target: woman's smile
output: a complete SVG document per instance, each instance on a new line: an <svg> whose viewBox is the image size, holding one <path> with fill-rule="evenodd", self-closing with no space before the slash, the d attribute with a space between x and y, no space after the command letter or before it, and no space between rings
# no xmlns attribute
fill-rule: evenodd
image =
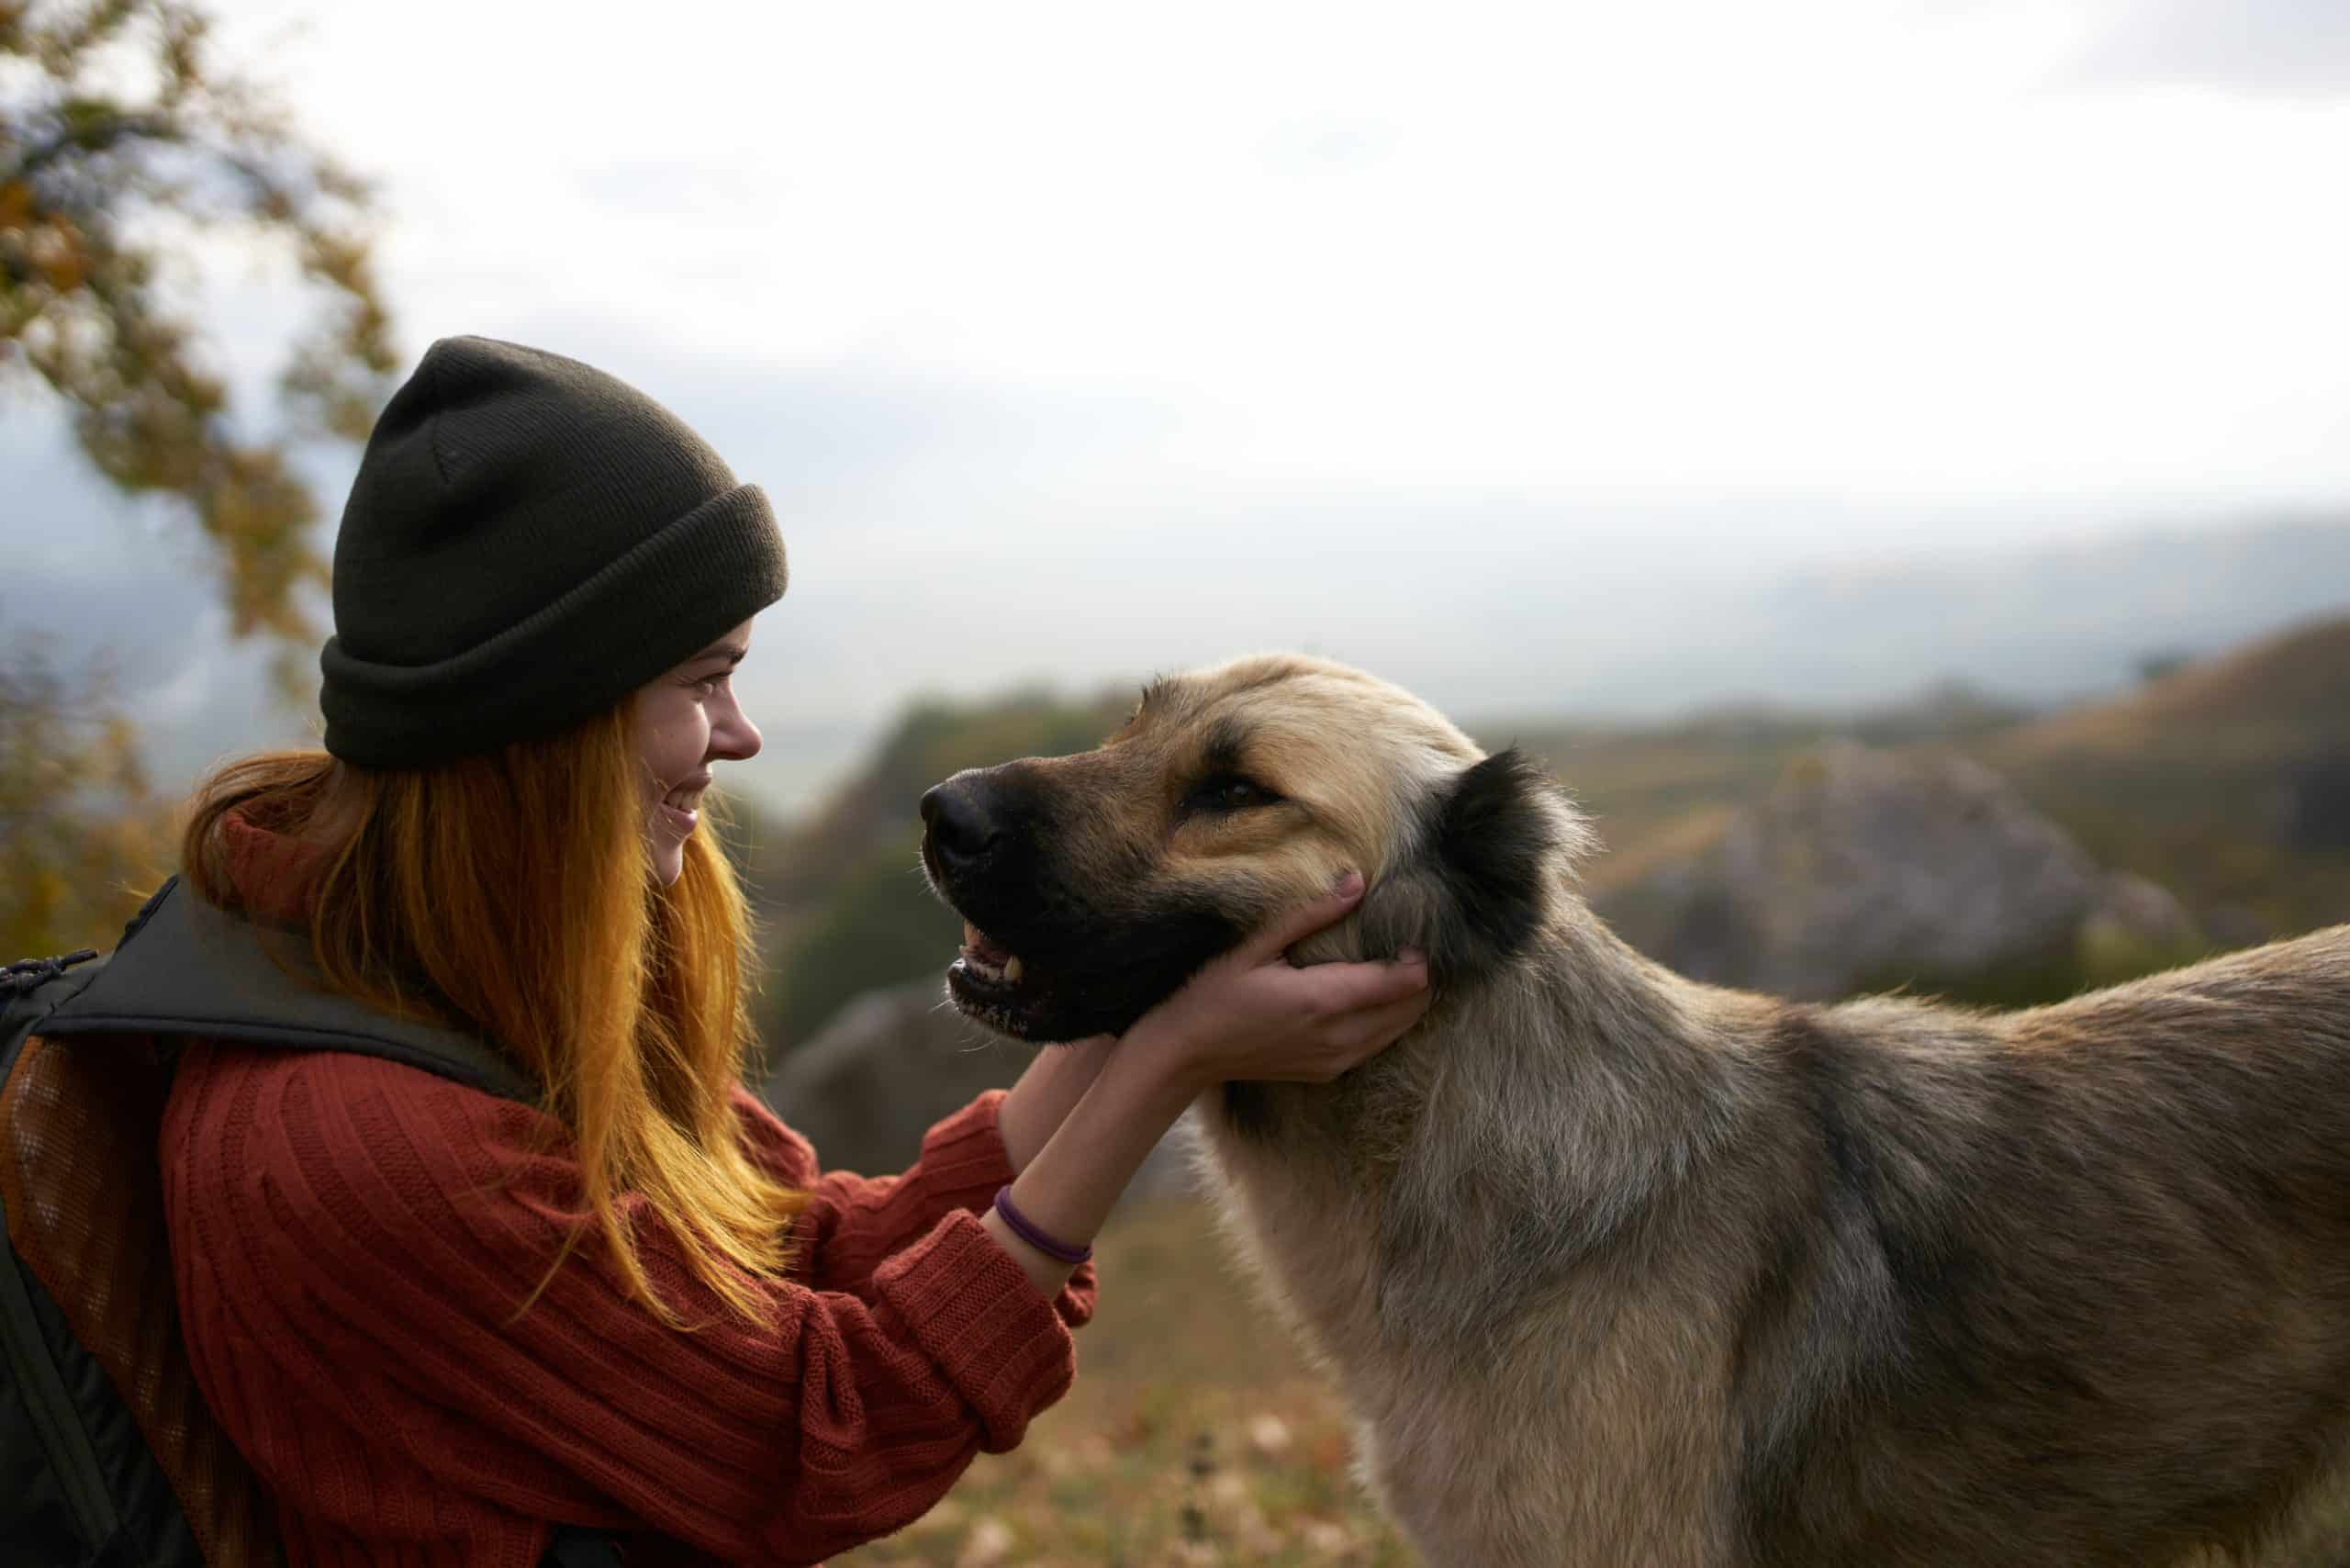
<svg viewBox="0 0 2350 1568"><path fill-rule="evenodd" d="M699 820L698 803L702 794L713 781L712 775L705 771L672 789L660 802L661 812L667 822L680 833L689 834L696 829Z"/></svg>

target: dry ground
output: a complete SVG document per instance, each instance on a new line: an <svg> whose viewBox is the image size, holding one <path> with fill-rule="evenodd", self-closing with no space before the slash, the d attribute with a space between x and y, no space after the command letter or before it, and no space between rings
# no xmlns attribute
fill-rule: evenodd
<svg viewBox="0 0 2350 1568"><path fill-rule="evenodd" d="M1068 1397L1037 1419L1023 1445L1009 1455L982 1456L945 1502L905 1532L834 1560L834 1568L922 1563L946 1568L1158 1568L1164 1564L1345 1564L1398 1568L1416 1561L1363 1500L1352 1479L1349 1443L1336 1402L1254 1304L1199 1204L1173 1200L1123 1210L1096 1245L1104 1285L1099 1315L1079 1336L1079 1381Z"/></svg>

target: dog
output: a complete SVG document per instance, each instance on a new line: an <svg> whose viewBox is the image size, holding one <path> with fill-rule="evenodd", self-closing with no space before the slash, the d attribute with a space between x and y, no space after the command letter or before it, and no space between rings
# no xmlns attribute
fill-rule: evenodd
<svg viewBox="0 0 2350 1568"><path fill-rule="evenodd" d="M1330 1084L1230 1083L1198 1104L1209 1182L1264 1294L1343 1393L1371 1492L1428 1562L1450 1566L2137 1568L2259 1547L2340 1473L2350 1415L2350 925L2004 1015L1897 996L1812 1006L1691 982L1631 951L1580 900L1573 874L1594 834L1568 797L1516 751L1488 755L1427 704L1353 668L1302 656L1260 655L1153 684L1130 720L1094 752L962 772L925 796L924 864L936 890L977 931L946 983L969 1017L1032 1043L1118 1033L1250 931L1359 868L1369 889L1352 915L1291 951L1299 963L1426 952L1435 997L1425 1019L1393 1047Z"/></svg>

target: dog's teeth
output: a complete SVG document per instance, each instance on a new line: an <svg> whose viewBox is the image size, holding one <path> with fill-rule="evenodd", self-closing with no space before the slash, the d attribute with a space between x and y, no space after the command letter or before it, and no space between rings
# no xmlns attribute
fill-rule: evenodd
<svg viewBox="0 0 2350 1568"><path fill-rule="evenodd" d="M1017 956L1009 958L1003 968L1002 974L1007 982L1016 983L1021 980L1024 968L1022 961Z"/></svg>

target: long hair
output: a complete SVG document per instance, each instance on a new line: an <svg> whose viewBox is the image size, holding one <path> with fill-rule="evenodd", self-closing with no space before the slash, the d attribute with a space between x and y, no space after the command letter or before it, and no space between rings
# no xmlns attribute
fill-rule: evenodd
<svg viewBox="0 0 2350 1568"><path fill-rule="evenodd" d="M330 987L388 1011L476 1031L504 1048L543 1086L544 1106L572 1136L582 1177L583 1222L593 1220L629 1293L675 1327L685 1322L652 1286L632 1232L636 1216L665 1223L680 1240L694 1275L738 1315L755 1316L758 1279L778 1277L789 1264L792 1226L808 1202L746 1156L729 1096L755 1050L746 984L754 961L748 908L730 866L704 831L687 839L681 877L669 888L656 883L643 834L641 773L625 701L560 734L429 767L376 770L341 763L321 751L265 752L224 766L198 789L182 842L182 871L196 893L222 907L238 908L219 825L232 809L255 826L299 834L321 809L355 812L356 829L322 862L309 925L313 959ZM562 1266L582 1232L575 1227L547 1277Z"/></svg>

